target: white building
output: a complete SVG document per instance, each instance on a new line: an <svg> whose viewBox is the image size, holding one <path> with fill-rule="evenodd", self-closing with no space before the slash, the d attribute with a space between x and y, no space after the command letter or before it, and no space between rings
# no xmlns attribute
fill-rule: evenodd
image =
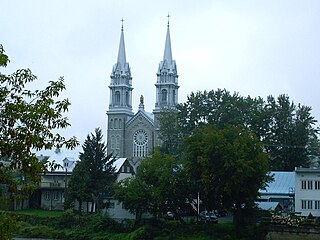
<svg viewBox="0 0 320 240"><path fill-rule="evenodd" d="M301 214L301 216L307 216L311 213L314 216L320 217L320 168L295 168L295 211L297 214Z"/></svg>

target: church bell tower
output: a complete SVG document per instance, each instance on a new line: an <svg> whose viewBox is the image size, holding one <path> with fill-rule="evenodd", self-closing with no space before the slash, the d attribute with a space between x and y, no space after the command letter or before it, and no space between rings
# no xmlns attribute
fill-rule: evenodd
<svg viewBox="0 0 320 240"><path fill-rule="evenodd" d="M160 128L157 121L157 117L161 110L165 108L174 108L178 102L178 91L179 87L178 82L178 78L176 62L172 58L171 41L170 37L169 20L168 20L166 37L164 55L163 60L160 62L157 74L157 81L155 85L156 87L156 97L155 108L153 111L155 122L156 128ZM170 17L168 14L168 18Z"/></svg>
<svg viewBox="0 0 320 240"><path fill-rule="evenodd" d="M113 67L110 78L111 79L109 87L110 91L109 109L107 112L108 123L107 130L107 141L108 149L107 147L108 154L113 153L114 156L120 157L124 157L125 153L124 138L125 140L125 125L126 121L134 115L132 111L132 78L130 69L129 65L126 60L126 56L124 38L123 23L122 19L122 23L120 41L117 63Z"/></svg>

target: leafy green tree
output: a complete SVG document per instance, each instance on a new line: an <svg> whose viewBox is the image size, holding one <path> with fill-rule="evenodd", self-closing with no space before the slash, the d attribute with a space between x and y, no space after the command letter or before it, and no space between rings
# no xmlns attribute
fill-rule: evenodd
<svg viewBox="0 0 320 240"><path fill-rule="evenodd" d="M193 135L187 138L186 143L188 154L185 166L190 175L190 178L199 185L200 194L206 209L210 210L218 208L222 206L227 209L232 210L240 220L243 209L249 209L253 207L254 203L258 196L258 190L266 186L266 183L271 179L266 175L269 170L267 156L263 151L262 144L256 136L249 131L243 128L231 126L227 126L222 129L212 125L206 125L195 129Z"/></svg>
<svg viewBox="0 0 320 240"><path fill-rule="evenodd" d="M68 139L59 134L57 130L66 128L70 125L67 118L62 115L68 110L70 103L68 99L58 100L60 94L65 88L64 81L62 77L57 81L50 81L48 86L42 90L30 90L27 86L38 78L32 74L31 69L20 69L9 75L0 73L0 155L2 160L6 160L6 163L0 161L0 184L5 184L9 185L9 191L13 194L17 189L18 184L24 184L21 189L29 190L31 182L36 182L40 180L39 175L47 170L48 162L39 162L36 156L35 151L43 149L50 149L64 146L67 148L73 148L79 144L75 137ZM9 58L5 53L2 45L0 45L0 67L6 67L9 62ZM1 174L13 171L20 177L21 182L11 181L13 179L11 174ZM50 163L52 168L56 166L54 163Z"/></svg>
<svg viewBox="0 0 320 240"><path fill-rule="evenodd" d="M115 171L113 164L115 160L111 154L107 156L107 147L103 140L102 129L96 128L94 133L88 135L83 145L83 152L80 153L80 161L77 165L76 171L73 174L68 186L70 189L69 196L72 200L75 199L79 201L90 200L92 204L91 212L93 212L93 206L95 205L97 210L103 208L102 200L105 195L112 195L112 184L116 178ZM81 179L81 183L77 181Z"/></svg>
<svg viewBox="0 0 320 240"><path fill-rule="evenodd" d="M178 125L178 112L176 109L170 108L172 109L164 108L159 115L158 120L160 125L159 138L161 141L161 145L160 150L164 153L169 154L174 156L179 155L182 141L181 142L180 129Z"/></svg>
<svg viewBox="0 0 320 240"><path fill-rule="evenodd" d="M270 126L269 131L265 134L266 136L264 141L266 149L270 156L270 162L272 170L278 170L291 171L298 166L309 167L309 156L312 155L317 154L317 150L313 144L317 141L318 128L314 127L317 121L315 119L311 114L311 107L300 105L296 106L286 95L280 95L276 100L273 96L268 96L266 108L270 117Z"/></svg>
<svg viewBox="0 0 320 240"><path fill-rule="evenodd" d="M141 164L137 170L137 173L134 177L125 179L115 185L115 198L121 201L129 211L136 214L138 220L141 219L141 214L147 212L151 214L155 217L159 217L163 213L169 210L174 211L180 207L185 203L186 197L187 184L184 180L184 172L181 164L176 159L169 155L164 154L156 150L152 155L142 160Z"/></svg>
<svg viewBox="0 0 320 240"><path fill-rule="evenodd" d="M311 107L300 105L296 105L285 95L281 95L277 98L269 96L266 101L259 97L255 98L241 96L237 93L232 94L225 90L216 90L192 93L188 97L187 102L177 105L176 121L172 121L176 129L172 130L169 122L171 117L165 117L162 125L160 117L160 134L163 144L163 149L167 149L168 143L183 143L183 139L193 134L193 132L197 127L209 124L222 128L229 125L242 127L251 131L263 142L265 150L267 151L271 169L292 171L295 166L309 166L309 160L311 155L319 156L319 145L317 121L311 114ZM180 146L177 152L183 156L184 147ZM170 130L174 133L170 137ZM173 137L177 137L177 140L172 140Z"/></svg>

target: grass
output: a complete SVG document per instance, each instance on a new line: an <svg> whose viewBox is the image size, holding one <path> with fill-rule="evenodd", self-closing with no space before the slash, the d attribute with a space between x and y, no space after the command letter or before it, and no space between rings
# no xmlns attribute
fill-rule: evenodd
<svg viewBox="0 0 320 240"><path fill-rule="evenodd" d="M20 210L12 211L9 213L21 214L30 216L43 217L58 217L62 215L63 215L64 212L62 211L52 211L46 210L30 209L26 209L24 210Z"/></svg>

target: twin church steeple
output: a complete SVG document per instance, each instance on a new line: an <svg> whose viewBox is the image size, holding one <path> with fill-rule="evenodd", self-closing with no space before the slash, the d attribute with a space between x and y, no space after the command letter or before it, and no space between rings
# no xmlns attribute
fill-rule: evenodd
<svg viewBox="0 0 320 240"><path fill-rule="evenodd" d="M153 113L149 113L144 110L144 100L141 95L138 112L135 115L132 110L132 78L129 64L126 59L123 24L122 24L117 62L113 67L110 77L111 79L109 87L110 91L110 95L109 108L107 112L108 119L107 136L108 154L112 153L115 156L129 158L136 165L140 159L148 155L160 142L158 138L158 115L163 108L173 108L178 102L178 77L176 63L172 58L172 54L169 23L168 24L163 59L160 63L157 73L157 80L155 84L156 90L156 99L155 106Z"/></svg>

